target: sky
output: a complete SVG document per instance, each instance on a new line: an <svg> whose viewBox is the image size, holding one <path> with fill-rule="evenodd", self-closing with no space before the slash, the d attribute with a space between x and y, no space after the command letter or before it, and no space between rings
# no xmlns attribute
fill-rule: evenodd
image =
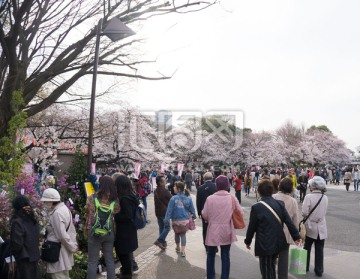
<svg viewBox="0 0 360 279"><path fill-rule="evenodd" d="M147 39L144 58L158 60L153 65L141 68L139 73L151 75L154 71L167 75L175 74L172 79L164 81L138 81L132 89L125 94L125 99L132 105L144 110L174 110L195 111L224 110L243 111L243 126L256 131L272 131L289 121L296 125L326 125L331 131L345 142L348 148L354 150L360 143L358 128L360 112L360 0L339 1L335 0L272 1L246 0L224 0L218 4L204 11L185 15L164 17L147 22L139 35L145 35Z"/></svg>

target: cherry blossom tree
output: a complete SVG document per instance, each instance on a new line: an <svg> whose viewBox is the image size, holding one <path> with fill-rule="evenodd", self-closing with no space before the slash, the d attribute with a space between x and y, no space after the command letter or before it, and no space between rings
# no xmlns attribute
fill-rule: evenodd
<svg viewBox="0 0 360 279"><path fill-rule="evenodd" d="M80 89L85 77L92 74L97 23L101 17L105 27L114 16L118 18L125 24L137 31L152 17L160 17L170 13L183 13L199 11L214 4L216 0L207 1L197 0L181 1L183 0L165 1L133 0L124 1L120 0L65 0L61 1L53 0L21 0L17 1L1 0L0 6L0 138L5 135L8 128L8 122L16 113L12 105L13 100L12 96L14 91L21 90L24 103L21 109L31 117L57 102L76 102L91 98L87 93ZM133 79L163 80L171 77L156 72L148 76L141 75L138 71L140 65L152 62L139 59L142 40L139 36L134 36L128 39L113 43L108 40L101 40L98 76L116 76L122 78Z"/></svg>

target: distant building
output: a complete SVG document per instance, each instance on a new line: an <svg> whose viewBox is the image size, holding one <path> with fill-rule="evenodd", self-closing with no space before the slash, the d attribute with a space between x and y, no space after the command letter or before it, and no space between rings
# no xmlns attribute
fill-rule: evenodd
<svg viewBox="0 0 360 279"><path fill-rule="evenodd" d="M165 110L161 110L156 112L155 127L156 127L158 131L168 132L171 131L172 127L172 121L173 116L171 111Z"/></svg>

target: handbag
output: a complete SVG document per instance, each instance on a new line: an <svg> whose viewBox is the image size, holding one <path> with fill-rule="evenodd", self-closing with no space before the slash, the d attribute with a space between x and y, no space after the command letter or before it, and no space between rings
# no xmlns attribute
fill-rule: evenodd
<svg viewBox="0 0 360 279"><path fill-rule="evenodd" d="M195 227L195 222L190 213L189 220L189 230L195 230L196 226Z"/></svg>
<svg viewBox="0 0 360 279"><path fill-rule="evenodd" d="M58 261L59 261L61 247L61 243L57 242L50 241L46 240L43 244L41 250L41 259L46 262L50 263L54 263ZM70 219L70 220L69 224L66 229L66 233L67 232L69 228L72 221L72 215ZM71 212L69 210L70 216L71 214ZM47 235L47 231L45 237L45 239Z"/></svg>
<svg viewBox="0 0 360 279"><path fill-rule="evenodd" d="M298 228L300 235L301 239L304 240L305 240L306 236L306 230L305 223L310 216L319 204L321 201L324 195L323 193L322 195L318 202L317 203L311 210L307 217L300 221L299 226L299 230Z"/></svg>
<svg viewBox="0 0 360 279"><path fill-rule="evenodd" d="M61 243L49 241L45 241L42 246L41 251L41 259L46 262L53 263L59 261L61 247Z"/></svg>
<svg viewBox="0 0 360 279"><path fill-rule="evenodd" d="M233 214L232 212L232 218L233 224L235 229L242 229L246 226L242 215L240 211L240 210L237 209L235 205L235 200L232 195L231 197L232 203Z"/></svg>
<svg viewBox="0 0 360 279"><path fill-rule="evenodd" d="M193 219L190 211L186 209L185 205L182 199L180 199L180 200L184 207L187 212L188 212L189 216L189 221L188 230L195 230L195 228L196 228L194 219Z"/></svg>
<svg viewBox="0 0 360 279"><path fill-rule="evenodd" d="M303 222L301 221L299 224L299 233L302 240L305 240L306 236L306 228Z"/></svg>
<svg viewBox="0 0 360 279"><path fill-rule="evenodd" d="M295 248L290 250L289 259L289 264L288 271L291 273L301 275L306 275L307 255L308 250Z"/></svg>
<svg viewBox="0 0 360 279"><path fill-rule="evenodd" d="M178 234L182 234L186 233L189 229L189 221L188 223L186 219L185 221L173 221L172 223L172 227L175 233Z"/></svg>

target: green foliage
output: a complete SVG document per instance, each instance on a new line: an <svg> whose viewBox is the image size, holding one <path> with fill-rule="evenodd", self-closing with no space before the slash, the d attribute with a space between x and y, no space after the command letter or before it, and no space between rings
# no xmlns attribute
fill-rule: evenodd
<svg viewBox="0 0 360 279"><path fill-rule="evenodd" d="M307 133L314 131L314 130L318 130L326 132L332 133L330 129L325 125L321 125L317 126L316 125L312 125L311 127L307 129Z"/></svg>
<svg viewBox="0 0 360 279"><path fill-rule="evenodd" d="M75 185L77 181L80 185L80 183L84 183L86 181L87 175L86 157L84 153L79 150L77 150L74 157L72 161L72 163L67 172L69 175L69 179L68 177L67 182L71 185Z"/></svg>
<svg viewBox="0 0 360 279"><path fill-rule="evenodd" d="M70 271L70 275L69 273L71 279L81 279L86 278L87 270L88 258L86 254L82 252L78 252L74 254L74 265Z"/></svg>
<svg viewBox="0 0 360 279"><path fill-rule="evenodd" d="M17 141L17 136L19 131L20 131L25 127L26 123L27 114L19 109L24 104L21 91L15 91L13 94L12 108L15 114L8 122L8 129L6 135L0 139L0 184L7 184L14 185L19 174L21 173L22 167L25 163L25 155L23 151L23 146L22 141Z"/></svg>
<svg viewBox="0 0 360 279"><path fill-rule="evenodd" d="M76 194L76 197L68 194L67 197L72 197L75 202L74 209L75 211L79 212L80 216L84 216L85 212L86 198L87 200L84 184L85 180L86 182L87 173L86 158L84 153L78 150L77 151L73 160L71 165L67 171L69 176L67 179L67 183L70 185L77 185L77 189L70 191L74 194ZM86 240L81 233L79 239L78 237L79 246L86 249Z"/></svg>

